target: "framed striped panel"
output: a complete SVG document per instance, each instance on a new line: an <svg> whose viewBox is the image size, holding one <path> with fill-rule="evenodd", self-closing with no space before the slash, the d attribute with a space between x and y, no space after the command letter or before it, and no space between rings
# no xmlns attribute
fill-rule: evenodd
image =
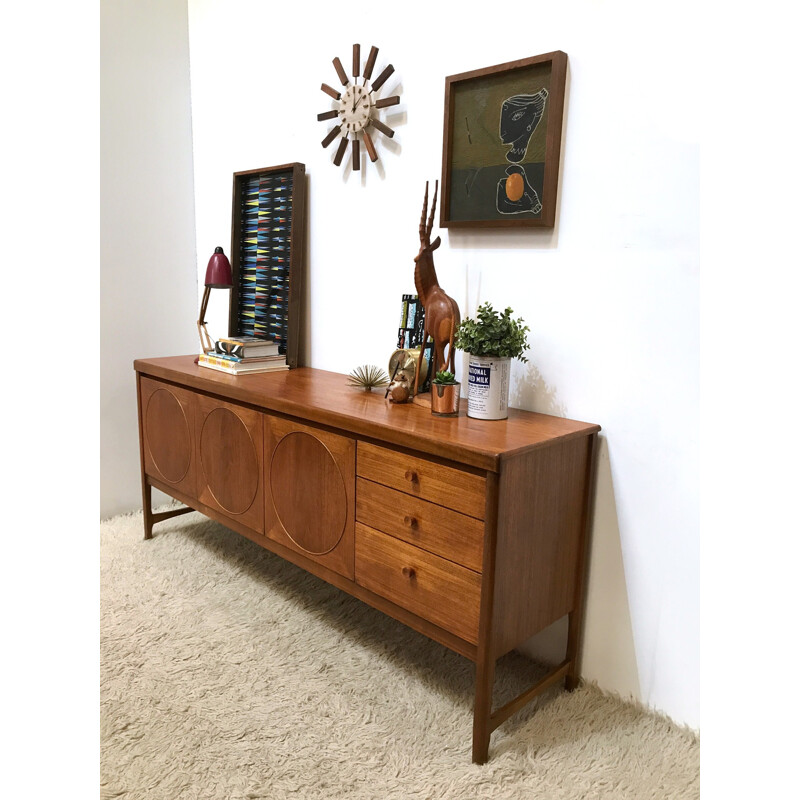
<svg viewBox="0 0 800 800"><path fill-rule="evenodd" d="M291 368L298 366L300 318L302 306L305 244L305 166L299 162L279 166L233 173L233 182L231 263L233 275L229 317L229 336L253 336L269 341L277 341Z"/></svg>

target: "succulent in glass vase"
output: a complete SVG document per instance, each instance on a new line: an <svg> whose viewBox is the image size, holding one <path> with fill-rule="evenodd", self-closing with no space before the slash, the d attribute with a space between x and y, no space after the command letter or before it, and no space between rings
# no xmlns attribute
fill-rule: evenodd
<svg viewBox="0 0 800 800"><path fill-rule="evenodd" d="M454 374L446 370L441 370L437 372L433 382L439 385L452 385L457 383L456 378Z"/></svg>
<svg viewBox="0 0 800 800"><path fill-rule="evenodd" d="M434 415L443 416L458 416L460 397L460 384L453 373L446 370L439 370L431 383L431 410Z"/></svg>

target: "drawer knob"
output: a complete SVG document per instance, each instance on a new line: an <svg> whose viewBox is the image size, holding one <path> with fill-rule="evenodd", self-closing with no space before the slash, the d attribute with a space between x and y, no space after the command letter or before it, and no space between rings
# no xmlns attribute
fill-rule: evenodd
<svg viewBox="0 0 800 800"><path fill-rule="evenodd" d="M418 474L410 469L405 472L405 477L408 481L412 483L416 483L419 481Z"/></svg>
<svg viewBox="0 0 800 800"><path fill-rule="evenodd" d="M406 515L403 520L405 525L413 529L417 528L418 524L418 520L415 517Z"/></svg>
<svg viewBox="0 0 800 800"><path fill-rule="evenodd" d="M406 566L402 568L402 573L406 578L412 579L416 577L416 572L414 568Z"/></svg>

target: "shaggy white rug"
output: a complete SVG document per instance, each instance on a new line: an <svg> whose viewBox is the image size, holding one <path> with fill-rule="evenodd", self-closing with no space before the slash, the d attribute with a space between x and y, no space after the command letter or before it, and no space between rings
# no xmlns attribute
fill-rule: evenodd
<svg viewBox="0 0 800 800"><path fill-rule="evenodd" d="M605 798L647 800L699 797L699 739L693 732L587 685L570 694L552 689L493 733L489 762L481 767L470 763L474 667L472 663L195 512L157 525L153 540L143 541L141 513L112 519L101 524L101 798L211 800L349 798L379 800L390 798L542 798L546 800ZM534 678L538 666L515 654L500 661L496 696L509 695Z"/></svg>

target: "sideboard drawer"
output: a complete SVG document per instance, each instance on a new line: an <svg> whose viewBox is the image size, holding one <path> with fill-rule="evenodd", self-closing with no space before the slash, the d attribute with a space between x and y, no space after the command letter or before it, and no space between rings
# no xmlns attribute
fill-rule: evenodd
<svg viewBox="0 0 800 800"><path fill-rule="evenodd" d="M480 605L481 576L477 573L356 522L355 578L358 584L429 621L472 643L477 645Z"/></svg>
<svg viewBox="0 0 800 800"><path fill-rule="evenodd" d="M484 525L482 521L359 477L357 483L356 520L359 522L478 572L482 571Z"/></svg>
<svg viewBox="0 0 800 800"><path fill-rule="evenodd" d="M483 519L485 512L485 478L467 471L442 465L420 458L382 447L359 441L357 459L357 472L359 476L423 499L450 508L478 519Z"/></svg>

